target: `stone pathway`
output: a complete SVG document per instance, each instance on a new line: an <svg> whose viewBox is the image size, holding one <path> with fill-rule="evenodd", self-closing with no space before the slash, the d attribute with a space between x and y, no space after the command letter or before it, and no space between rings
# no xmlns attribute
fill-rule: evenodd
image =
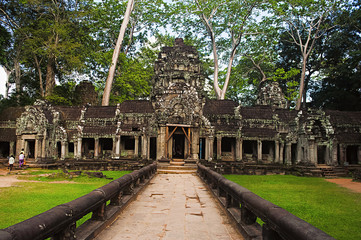
<svg viewBox="0 0 361 240"><path fill-rule="evenodd" d="M234 239L244 239L230 222L228 218L218 204L206 187L196 175L188 174L157 174L151 181L144 191L127 207L116 221L106 229L98 235L95 239L100 240L137 239L141 240L148 239L195 239L199 240L208 239L219 239L223 240Z"/></svg>

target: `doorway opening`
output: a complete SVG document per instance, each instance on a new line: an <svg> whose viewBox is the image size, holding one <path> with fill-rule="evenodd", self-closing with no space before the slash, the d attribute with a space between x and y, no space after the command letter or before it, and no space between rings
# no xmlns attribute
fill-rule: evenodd
<svg viewBox="0 0 361 240"><path fill-rule="evenodd" d="M25 157L30 158L34 158L35 156L35 140L33 139L29 139L31 140L26 140L26 146Z"/></svg>
<svg viewBox="0 0 361 240"><path fill-rule="evenodd" d="M172 152L173 158L178 159L184 159L184 154L185 148L184 150L185 142L185 138L184 134L174 134L173 137L173 147Z"/></svg>

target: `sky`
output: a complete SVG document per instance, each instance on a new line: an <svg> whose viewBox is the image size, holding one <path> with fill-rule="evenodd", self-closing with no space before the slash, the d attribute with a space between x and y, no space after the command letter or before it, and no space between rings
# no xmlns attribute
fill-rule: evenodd
<svg viewBox="0 0 361 240"><path fill-rule="evenodd" d="M3 68L0 65L0 95L4 95L3 96L5 95L6 83L6 74Z"/></svg>

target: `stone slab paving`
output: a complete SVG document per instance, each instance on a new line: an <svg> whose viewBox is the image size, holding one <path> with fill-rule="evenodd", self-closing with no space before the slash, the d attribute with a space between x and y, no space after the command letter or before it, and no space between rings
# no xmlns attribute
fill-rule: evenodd
<svg viewBox="0 0 361 240"><path fill-rule="evenodd" d="M95 239L100 240L139 239L195 239L199 240L208 239L226 240L231 239L244 239L230 222L227 216L199 178L195 175L191 174L157 174L151 181L147 188L127 207L116 221L97 236Z"/></svg>

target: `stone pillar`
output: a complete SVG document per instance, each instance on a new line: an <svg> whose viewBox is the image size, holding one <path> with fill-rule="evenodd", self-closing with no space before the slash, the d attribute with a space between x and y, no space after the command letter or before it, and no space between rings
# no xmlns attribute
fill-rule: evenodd
<svg viewBox="0 0 361 240"><path fill-rule="evenodd" d="M331 153L331 157L330 155L331 160L331 164L335 166L339 165L338 164L338 145L336 141L333 141L332 144L331 151L330 149Z"/></svg>
<svg viewBox="0 0 361 240"><path fill-rule="evenodd" d="M160 127L158 131L157 144L157 160L161 159L165 159L167 157L166 154L165 141L166 141L165 137L166 131L166 127L162 126L164 127Z"/></svg>
<svg viewBox="0 0 361 240"><path fill-rule="evenodd" d="M280 153L279 142L277 139L275 142L275 157L274 162L276 163L280 163Z"/></svg>
<svg viewBox="0 0 361 240"><path fill-rule="evenodd" d="M150 144L151 138L149 135L147 138L147 146L146 159L149 160L150 158Z"/></svg>
<svg viewBox="0 0 361 240"><path fill-rule="evenodd" d="M139 136L136 136L134 137L135 141L134 156L134 158L138 158L139 156Z"/></svg>
<svg viewBox="0 0 361 240"><path fill-rule="evenodd" d="M361 146L358 146L358 155L357 153L358 164L361 164Z"/></svg>
<svg viewBox="0 0 361 240"><path fill-rule="evenodd" d="M222 138L219 134L217 137L217 160L221 160L222 153L221 149L222 145Z"/></svg>
<svg viewBox="0 0 361 240"><path fill-rule="evenodd" d="M61 159L64 160L66 155L66 142L67 141L63 140L61 142Z"/></svg>
<svg viewBox="0 0 361 240"><path fill-rule="evenodd" d="M141 158L143 159L147 159L147 155L148 139L145 135L142 135L141 138Z"/></svg>
<svg viewBox="0 0 361 240"><path fill-rule="evenodd" d="M347 160L346 150L347 148L344 144L340 144L340 164L342 167Z"/></svg>
<svg viewBox="0 0 361 240"><path fill-rule="evenodd" d="M120 150L121 136L119 135L117 135L115 139L116 139L115 142L115 158L118 159L119 159L120 155Z"/></svg>
<svg viewBox="0 0 361 240"><path fill-rule="evenodd" d="M262 142L261 140L257 140L257 162L261 162L262 160Z"/></svg>
<svg viewBox="0 0 361 240"><path fill-rule="evenodd" d="M82 138L78 138L77 147L77 158L80 158L78 159L82 158Z"/></svg>
<svg viewBox="0 0 361 240"><path fill-rule="evenodd" d="M236 138L236 161L242 161L242 157L243 153L242 150L242 146L243 140L240 138Z"/></svg>
<svg viewBox="0 0 361 240"><path fill-rule="evenodd" d="M191 138L192 142L191 145L192 143L191 147L192 159L197 160L199 159L199 131L196 130L198 129L193 128L192 130L192 134Z"/></svg>
<svg viewBox="0 0 361 240"><path fill-rule="evenodd" d="M332 152L331 154L331 150L328 144L326 147L325 156L324 155L325 160L325 163L328 165L333 165L332 162L331 156Z"/></svg>
<svg viewBox="0 0 361 240"><path fill-rule="evenodd" d="M99 138L97 137L95 138L94 139L94 158L97 159L98 159L99 155Z"/></svg>
<svg viewBox="0 0 361 240"><path fill-rule="evenodd" d="M39 149L41 145L40 145L38 136L36 136L35 139L34 155L34 157L35 161L38 157L40 152Z"/></svg>
<svg viewBox="0 0 361 240"><path fill-rule="evenodd" d="M317 156L315 160L315 145L316 145L314 140L310 140L308 141L309 145L308 143L309 147L309 162L312 163L317 163Z"/></svg>
<svg viewBox="0 0 361 240"><path fill-rule="evenodd" d="M43 159L47 157L46 146L47 142L45 137L43 137L42 140L42 144L41 149L42 147L41 154L41 158Z"/></svg>
<svg viewBox="0 0 361 240"><path fill-rule="evenodd" d="M10 143L9 150L9 155L13 155L16 156L15 147L15 142L11 141Z"/></svg>
<svg viewBox="0 0 361 240"><path fill-rule="evenodd" d="M23 144L22 138L20 134L19 136L17 136L16 152L14 156L16 156L20 154Z"/></svg>
<svg viewBox="0 0 361 240"><path fill-rule="evenodd" d="M209 139L208 143L209 149L209 153L208 151L209 156L208 156L207 160L213 160L213 154L214 150L213 148L214 142L214 138L213 136L209 136L208 139Z"/></svg>
<svg viewBox="0 0 361 240"><path fill-rule="evenodd" d="M280 164L283 164L284 160L284 145L285 145L283 141L282 140L280 144L279 157L280 157L279 160Z"/></svg>
<svg viewBox="0 0 361 240"><path fill-rule="evenodd" d="M292 160L291 147L292 143L291 142L287 142L286 144L285 151L286 151L285 154L286 152L285 157L285 164L288 165L292 165Z"/></svg>
<svg viewBox="0 0 361 240"><path fill-rule="evenodd" d="M209 140L210 142L209 137L208 135L205 139L205 140L203 144L205 153L205 160L208 160L210 156L209 151Z"/></svg>

